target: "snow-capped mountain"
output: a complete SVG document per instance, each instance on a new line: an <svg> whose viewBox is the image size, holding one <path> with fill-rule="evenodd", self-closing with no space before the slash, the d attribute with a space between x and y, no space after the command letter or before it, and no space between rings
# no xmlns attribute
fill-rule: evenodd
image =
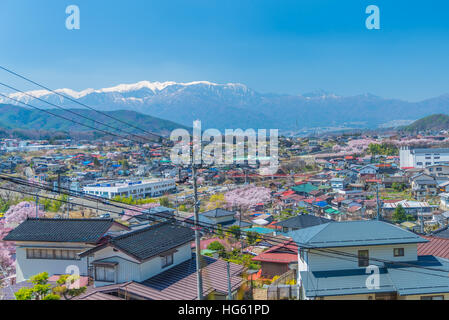
<svg viewBox="0 0 449 320"><path fill-rule="evenodd" d="M75 100L102 111L121 110L130 110L173 121L188 126L192 126L192 122L197 119L203 120L203 128L216 128L221 130L225 128L275 128L285 131L299 130L304 128L345 126L350 127L375 127L393 120L413 120L434 113L446 113L449 102L449 96L447 95L415 103L392 99L385 99L369 94L345 97L323 91L319 91L302 95L264 94L255 91L242 84L233 83L219 84L206 81L199 81L186 83L141 81L133 84L123 84L108 88L98 89L86 89L78 92L70 89L60 89L56 90L60 95L44 90L10 94L10 98L39 107L55 108L35 98L68 108L82 108L71 100ZM0 103L22 105L14 100L2 98Z"/></svg>

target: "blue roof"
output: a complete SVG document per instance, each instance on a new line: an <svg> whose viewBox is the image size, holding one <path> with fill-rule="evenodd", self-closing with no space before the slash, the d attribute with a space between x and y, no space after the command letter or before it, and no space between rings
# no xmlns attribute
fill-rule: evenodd
<svg viewBox="0 0 449 320"><path fill-rule="evenodd" d="M449 260L433 256L419 256L417 261L406 263L413 265L411 266L385 264L388 268L388 273L399 295L407 295L428 294L445 293L449 292ZM418 268L424 266L433 269L444 270L444 272L440 271Z"/></svg>
<svg viewBox="0 0 449 320"><path fill-rule="evenodd" d="M260 227L253 227L251 228L247 228L242 230L245 232L254 232L262 234L266 234L274 232L276 230Z"/></svg>
<svg viewBox="0 0 449 320"><path fill-rule="evenodd" d="M324 207L328 206L328 203L325 201L322 201L313 203L315 205L320 207Z"/></svg>
<svg viewBox="0 0 449 320"><path fill-rule="evenodd" d="M370 274L366 273L365 269L326 271L315 272L307 271L300 272L303 286L307 297L331 296L350 295L358 294L379 293L394 292L395 288L385 268L379 268L379 275L380 279L378 288L368 288L366 285L366 280Z"/></svg>
<svg viewBox="0 0 449 320"><path fill-rule="evenodd" d="M429 241L411 232L394 225L385 222L374 220L364 220L361 221L332 222L290 232L286 235L290 237L300 246L312 248L320 248L341 247L395 244L418 243L423 243Z"/></svg>
<svg viewBox="0 0 449 320"><path fill-rule="evenodd" d="M449 278L447 275L449 271L449 260L431 256L419 256L418 261L404 262L401 265L397 264L385 264L385 267L379 267L379 286L376 288L368 288L366 282L370 273L365 272L365 268L345 270L317 271L319 272L307 271L300 272L305 292L308 297L332 296L379 293L396 292L400 295L416 295L445 293L449 292ZM441 271L418 268L420 266L424 266L443 271Z"/></svg>

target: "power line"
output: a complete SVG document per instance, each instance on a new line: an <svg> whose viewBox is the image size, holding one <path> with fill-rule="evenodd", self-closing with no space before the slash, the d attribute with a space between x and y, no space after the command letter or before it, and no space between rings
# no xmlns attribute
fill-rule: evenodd
<svg viewBox="0 0 449 320"><path fill-rule="evenodd" d="M80 117L93 122L110 128L116 130L129 134L136 137L140 139L144 139L148 141L152 141L145 137L136 135L130 132L124 130L118 127L115 127L88 117L73 111L74 110L66 109L53 103L47 101L35 96L21 90L15 88L4 83L0 82L0 85L24 94L28 96L38 100L62 110Z"/></svg>
<svg viewBox="0 0 449 320"><path fill-rule="evenodd" d="M7 72L22 79L27 81L44 89L53 93L66 99L82 106L96 112L114 120L131 127L144 132L148 134L153 135L159 138L161 138L161 136L153 133L122 120L112 116L104 112L95 109L87 105L60 93L34 81L7 68L0 65L0 69L2 69Z"/></svg>
<svg viewBox="0 0 449 320"><path fill-rule="evenodd" d="M6 98L17 102L40 111L51 115L65 120L71 122L75 123L82 126L92 129L95 131L99 131L104 133L108 135L114 136L123 139L133 141L140 144L142 142L126 137L107 131L85 124L82 123L72 119L67 118L61 115L56 114L50 111L43 109L37 107L32 105L7 96L1 93L0 92L0 96L4 97Z"/></svg>
<svg viewBox="0 0 449 320"><path fill-rule="evenodd" d="M449 272L449 270L445 270L426 267L403 262L393 261L385 259L374 258L368 257L368 260L374 261L407 267L414 267L414 268L440 272ZM338 256L357 258L358 260L358 255L352 254L330 249L316 247L300 243L297 243L297 246L308 249L312 249L321 252L332 254ZM15 183L21 185L27 185L25 186L40 188L38 189L49 191L49 188L44 188L33 183L22 183L14 179L6 179L0 176L0 180L1 179ZM283 244L286 242L274 237L264 235L261 239L271 239L274 243ZM201 226L202 227L210 228L211 226L207 226L207 223L202 223L198 222L195 227ZM138 212L142 214L142 211L130 209L130 208L113 205L114 206L120 208ZM218 234L215 230L216 226L212 225L212 228L207 230L214 234ZM175 218L170 219L180 223L188 223L185 220L181 221ZM69 193L65 195L71 195L82 199L87 197L80 196ZM155 212L153 215L160 218L167 219L167 217L159 215ZM11 189L0 187L2 189L18 192ZM79 204L79 206L93 208L82 204ZM231 230L228 228L222 229L229 232ZM96 201L100 200L104 204L106 203L95 197ZM123 216L123 213L113 212ZM245 232L241 230L241 234L245 234ZM57 201L68 202L63 200L59 200ZM51 199L51 198L41 196L41 197ZM31 192L27 194L33 195Z"/></svg>

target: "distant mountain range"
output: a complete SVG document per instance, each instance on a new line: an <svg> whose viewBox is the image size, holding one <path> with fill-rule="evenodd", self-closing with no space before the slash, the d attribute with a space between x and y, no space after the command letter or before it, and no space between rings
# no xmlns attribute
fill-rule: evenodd
<svg viewBox="0 0 449 320"><path fill-rule="evenodd" d="M432 131L449 130L449 115L443 114L435 114L423 118L416 121L409 125L402 128L401 129L405 131L411 132L428 131Z"/></svg>
<svg viewBox="0 0 449 320"><path fill-rule="evenodd" d="M70 109L71 111L97 121L127 131L114 130L105 126L103 126L60 109L48 109L51 113L65 117L74 120L80 124L77 124L46 113L35 109L31 109L7 104L0 104L0 127L2 131L8 133L16 129L31 131L37 131L75 133L91 131L96 131L82 125L84 124L96 129L100 129L118 134L122 136L127 136L126 132L133 133L139 136L146 135L142 131L138 130L91 110L85 109ZM163 135L169 135L171 131L177 128L189 128L179 124L129 110L118 110L116 111L105 111L104 113L122 121L128 123L152 133ZM100 132L97 136L101 136L105 135Z"/></svg>
<svg viewBox="0 0 449 320"><path fill-rule="evenodd" d="M79 92L68 89L59 89L58 92L95 108L106 111L119 110L128 110L168 120L191 127L194 119L202 120L203 128L216 128L222 130L226 128L276 128L284 132L298 132L304 130L314 130L314 128L334 130L344 128L371 128L402 125L431 114L446 112L449 106L449 94L418 102L411 102L395 99L385 99L374 95L368 94L345 97L325 92L318 92L300 95L270 94L259 93L241 84L217 84L205 81L187 83L142 81L134 84L130 84L97 90L87 89ZM28 93L39 98L65 107L76 108L81 107L63 97L43 90ZM24 94L16 93L9 97L41 107L49 106ZM0 103L14 103L8 99L0 99Z"/></svg>

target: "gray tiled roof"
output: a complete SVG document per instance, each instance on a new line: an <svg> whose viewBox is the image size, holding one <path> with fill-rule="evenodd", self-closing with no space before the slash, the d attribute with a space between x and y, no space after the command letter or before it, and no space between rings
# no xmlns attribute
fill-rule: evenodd
<svg viewBox="0 0 449 320"><path fill-rule="evenodd" d="M8 241L25 241L48 242L76 242L97 243L101 238L109 229L114 223L114 219L58 219L36 218L29 218L10 232L3 240Z"/></svg>
<svg viewBox="0 0 449 320"><path fill-rule="evenodd" d="M274 225L278 226L285 227L289 228L300 229L314 226L327 223L332 222L332 220L307 214L302 214L279 222Z"/></svg>
<svg viewBox="0 0 449 320"><path fill-rule="evenodd" d="M223 209L219 208L218 208L208 211L202 213L203 216L210 217L214 217L214 218L227 216L234 215L235 215L235 213L234 211L230 211Z"/></svg>
<svg viewBox="0 0 449 320"><path fill-rule="evenodd" d="M140 283L132 281L124 283L95 288L94 291L105 295L120 292L130 296L136 296L145 300L197 300L196 273L196 268L195 255L193 254L191 258L155 276ZM201 256L203 265L202 271L203 283L203 295L206 296L213 292L217 292L221 294L226 294L228 289L228 279L226 271L226 263L224 260L209 258L211 257ZM243 281L242 272L246 269L242 266L230 262L231 290L235 291L242 285ZM79 299L83 300L84 296Z"/></svg>
<svg viewBox="0 0 449 320"><path fill-rule="evenodd" d="M140 260L145 260L166 251L191 241L194 236L194 232L192 229L170 223L160 223L115 237L110 240L111 245L123 251Z"/></svg>

